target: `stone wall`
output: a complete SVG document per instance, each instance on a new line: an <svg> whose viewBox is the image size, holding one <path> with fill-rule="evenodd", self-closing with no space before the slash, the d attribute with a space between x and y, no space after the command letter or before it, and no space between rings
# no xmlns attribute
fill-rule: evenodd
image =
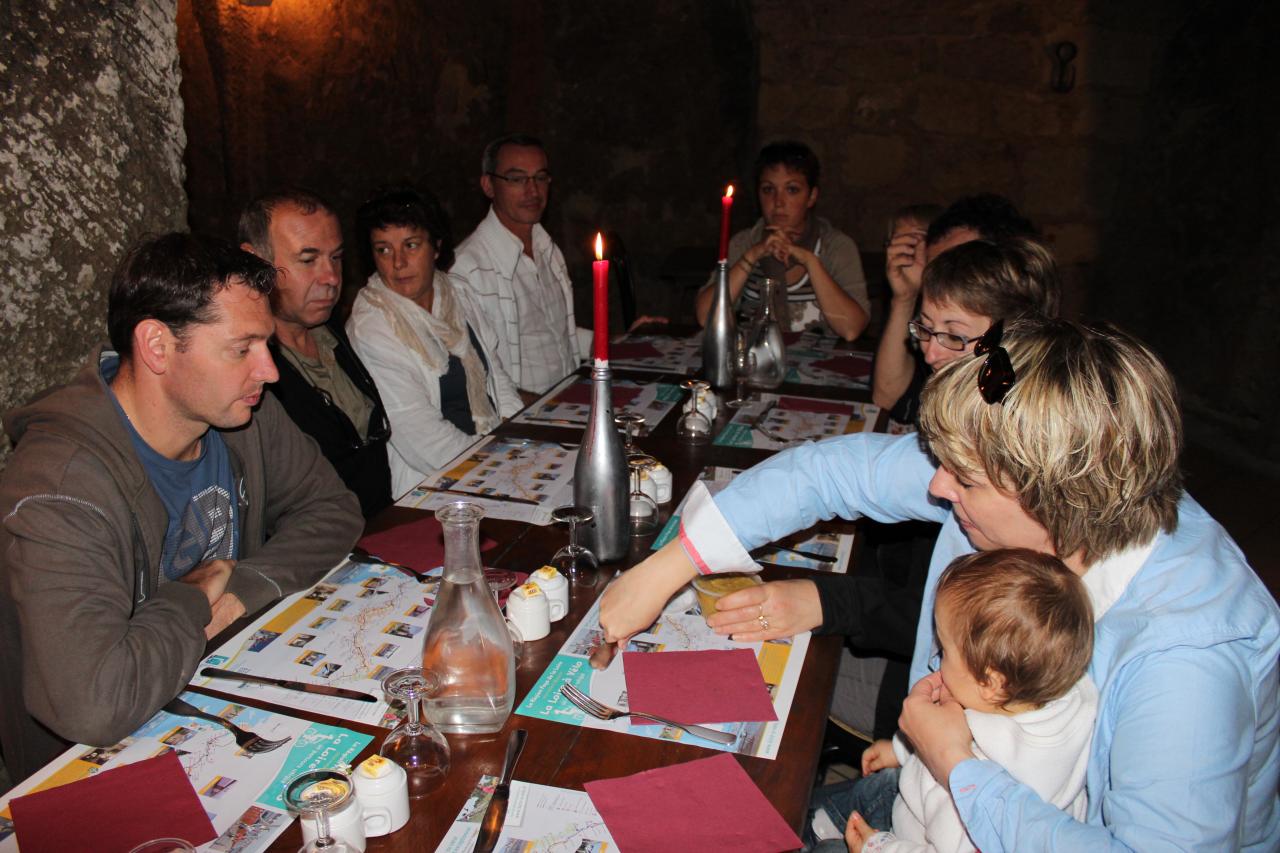
<svg viewBox="0 0 1280 853"><path fill-rule="evenodd" d="M283 184L302 183L329 197L341 213L350 246L357 239L350 226L357 205L381 182L408 179L433 190L453 213L455 238L467 235L488 209L478 186L480 152L488 140L510 129L540 134L548 146L555 179L545 226L562 245L578 284L589 281L587 245L597 229L617 229L650 273L670 248L694 241L710 246L717 237L718 195L749 158L754 97L754 47L748 6L735 0L691 4L668 0L644 4L584 4L561 0L480 0L467 4L306 4L278 2L266 8L179 1L179 28L189 144L186 157L193 229L233 234L237 208L254 195ZM363 282L356 252L348 252L347 290Z"/></svg>
<svg viewBox="0 0 1280 853"><path fill-rule="evenodd" d="M175 0L148 0L136 3L15 0L0 6L0 167L0 337L4 342L4 367L0 371L0 411L8 410L44 387L67 380L94 344L105 338L105 296L110 274L126 248L142 234L182 227L187 207L182 185L183 125L178 87Z"/></svg>
<svg viewBox="0 0 1280 853"><path fill-rule="evenodd" d="M1099 315L1119 318L1159 350L1179 380L1192 438L1228 450L1245 461L1280 473L1280 287L1280 164L1280 114L1272 107L1280 78L1274 54L1275 34L1280 31L1280 6L1263 2L1240 2L1202 7L1181 20L1176 31L1159 48L1140 124L1140 140L1117 181L1114 205L1099 248L1094 304Z"/></svg>
<svg viewBox="0 0 1280 853"><path fill-rule="evenodd" d="M760 55L758 139L794 136L811 142L824 161L821 209L868 250L883 242L887 216L903 203L946 201L986 189L1009 196L1039 225L1064 269L1066 315L1103 316L1137 332L1164 356L1182 387L1190 431L1201 441L1211 440L1258 464L1280 470L1279 342L1272 332L1280 298L1280 226L1276 212L1280 123L1269 105L1280 77L1270 50L1280 23L1278 7L1260 0L1207 4L1181 0L1063 0L1034 4L1005 0L753 0ZM1064 94L1050 89L1053 46L1066 40L1077 46L1074 87Z"/></svg>
<svg viewBox="0 0 1280 853"><path fill-rule="evenodd" d="M795 135L812 142L826 167L821 205L831 219L844 225L865 249L883 242L888 217L900 205L922 202L947 203L964 194L990 190L1009 197L1037 223L1066 269L1068 312L1080 310L1126 153L1140 138L1142 100L1148 92L1158 46L1189 4L1178 0L1118 4L1073 0L1034 4L1004 0L918 0L833 3L822 0L755 0L755 18L760 37L759 137ZM1068 67L1075 84L1066 94L1051 90L1054 44L1072 42L1079 53Z"/></svg>

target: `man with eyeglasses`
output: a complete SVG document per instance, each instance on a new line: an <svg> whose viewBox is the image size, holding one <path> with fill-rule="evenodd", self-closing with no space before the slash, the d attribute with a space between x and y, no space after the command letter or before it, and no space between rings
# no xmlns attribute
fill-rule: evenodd
<svg viewBox="0 0 1280 853"><path fill-rule="evenodd" d="M370 517L393 501L387 449L391 429L376 387L351 345L340 322L329 323L341 293L343 242L339 220L328 204L312 192L294 188L258 197L243 208L237 234L241 247L276 266L276 284L269 297L276 324L271 349L280 378L267 386L297 426L312 437L347 486L359 499L364 517Z"/></svg>
<svg viewBox="0 0 1280 853"><path fill-rule="evenodd" d="M483 151L480 185L492 203L488 215L458 247L451 273L465 279L474 298L493 320L498 340L498 356L528 402L578 367L580 355L588 350L589 331L577 329L572 287L562 253L540 223L547 204L551 179L546 151L539 139L525 134L508 134L491 141Z"/></svg>

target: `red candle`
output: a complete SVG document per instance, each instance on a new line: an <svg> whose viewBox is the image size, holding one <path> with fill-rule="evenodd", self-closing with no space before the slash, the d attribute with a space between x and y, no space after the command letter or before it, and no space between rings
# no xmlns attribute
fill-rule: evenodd
<svg viewBox="0 0 1280 853"><path fill-rule="evenodd" d="M595 241L595 251L596 259L593 263L594 307L594 360L608 362L608 278L609 262L603 258L603 243L601 234L597 233Z"/></svg>
<svg viewBox="0 0 1280 853"><path fill-rule="evenodd" d="M727 259L730 230L730 213L733 202L733 185L729 184L721 200L722 208L722 213L718 259Z"/></svg>

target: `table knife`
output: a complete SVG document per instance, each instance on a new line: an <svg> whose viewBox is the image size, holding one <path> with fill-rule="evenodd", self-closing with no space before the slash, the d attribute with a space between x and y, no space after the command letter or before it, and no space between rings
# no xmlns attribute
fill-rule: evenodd
<svg viewBox="0 0 1280 853"><path fill-rule="evenodd" d="M200 670L200 675L208 678L267 684L291 690L350 699L365 702L378 702L377 697L363 692L348 689L249 674L211 667L205 667Z"/></svg>
<svg viewBox="0 0 1280 853"><path fill-rule="evenodd" d="M472 498L528 505L538 507L542 506L539 501L511 496L494 494L485 494L458 489L424 486L422 490L440 494L447 494L464 496Z"/></svg>
<svg viewBox="0 0 1280 853"><path fill-rule="evenodd" d="M758 414L748 420L747 424L750 429L756 429L777 405L777 400L771 400Z"/></svg>
<svg viewBox="0 0 1280 853"><path fill-rule="evenodd" d="M511 778L524 746L528 731L516 728L511 734L508 741L506 756L500 779L491 796L490 802L481 821L481 827L473 853L491 853L495 848L503 826L509 800Z"/></svg>

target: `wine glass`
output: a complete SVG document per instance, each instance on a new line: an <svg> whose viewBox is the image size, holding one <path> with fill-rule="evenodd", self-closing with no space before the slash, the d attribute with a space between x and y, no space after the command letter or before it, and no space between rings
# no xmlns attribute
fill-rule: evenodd
<svg viewBox="0 0 1280 853"><path fill-rule="evenodd" d="M355 849L344 841L331 837L329 817L344 809L354 796L354 789L351 778L343 772L332 769L307 771L296 777L288 784L284 796L285 805L305 819L310 818L315 821L315 838L299 849L299 853L356 853Z"/></svg>
<svg viewBox="0 0 1280 853"><path fill-rule="evenodd" d="M635 447L634 440L645 421L644 416L638 413L630 412L623 412L615 416L615 423L623 428L625 441L624 450L628 458L637 452Z"/></svg>
<svg viewBox="0 0 1280 853"><path fill-rule="evenodd" d="M388 673L383 680L383 689L386 695L402 701L406 710L406 718L402 724L387 735L380 749L380 754L406 770L410 799L421 798L442 783L449 770L450 750L446 739L421 713L421 702L439 688L438 679L418 667L407 667Z"/></svg>
<svg viewBox="0 0 1280 853"><path fill-rule="evenodd" d="M577 531L579 525L590 522L594 517L589 508L577 506L562 506L552 511L553 521L567 523L569 527L569 544L556 552L553 556L550 564L575 585L586 586L594 586L598 575L598 560L590 550L578 544Z"/></svg>
<svg viewBox="0 0 1280 853"><path fill-rule="evenodd" d="M735 383L735 398L726 402L727 407L735 409L748 405L752 402L749 396L744 396L745 384L755 369L755 356L751 346L751 334L748 328L738 329L735 341L733 372Z"/></svg>
<svg viewBox="0 0 1280 853"><path fill-rule="evenodd" d="M684 408L676 429L677 436L688 441L697 442L709 440L712 430L711 420L697 407L699 396L711 388L708 383L698 380L688 380L681 384L690 390L690 397Z"/></svg>
<svg viewBox="0 0 1280 853"><path fill-rule="evenodd" d="M183 839L172 837L167 837L145 842L133 848L129 853L195 853L196 848Z"/></svg>
<svg viewBox="0 0 1280 853"><path fill-rule="evenodd" d="M652 531L656 526L659 512L657 503L650 495L644 492L641 486L642 482L647 476L647 471L657 464L657 460L647 455L636 455L628 460L632 486L629 498L629 513L633 533L645 534Z"/></svg>

